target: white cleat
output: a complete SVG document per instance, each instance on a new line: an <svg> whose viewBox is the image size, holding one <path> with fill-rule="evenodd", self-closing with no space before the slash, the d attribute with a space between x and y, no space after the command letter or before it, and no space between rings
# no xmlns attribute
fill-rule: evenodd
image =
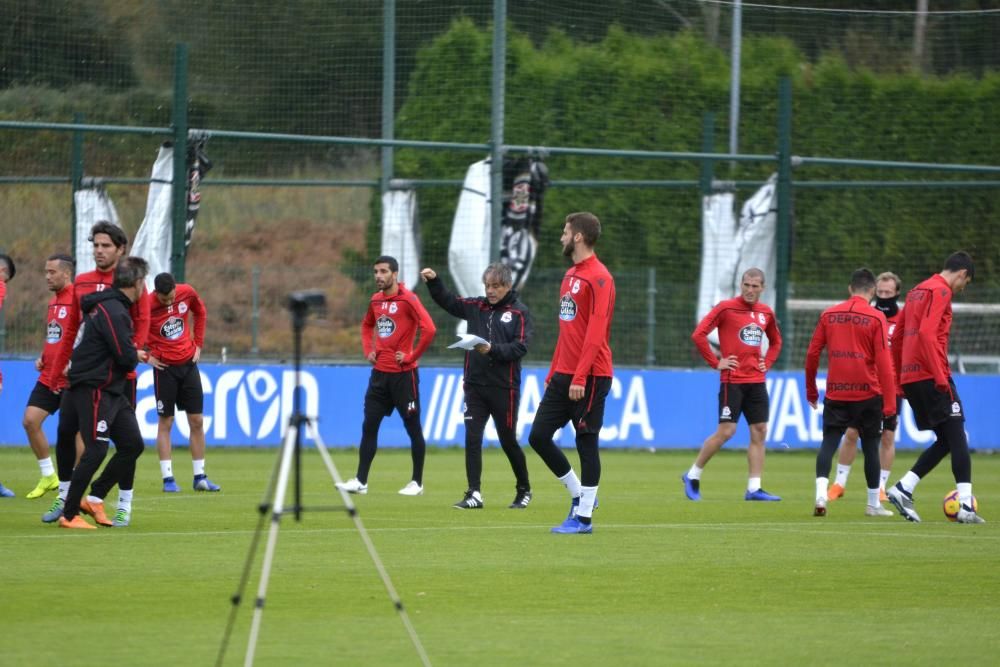
<svg viewBox="0 0 1000 667"><path fill-rule="evenodd" d="M818 517L822 517L826 516L827 510L827 499L823 497L817 497L815 502L814 511L814 516Z"/></svg>
<svg viewBox="0 0 1000 667"><path fill-rule="evenodd" d="M407 485L398 491L399 495L410 496L417 496L423 494L423 487L415 481L411 480Z"/></svg>
<svg viewBox="0 0 1000 667"><path fill-rule="evenodd" d="M892 511L880 505L875 506L867 505L865 511L865 515L875 517L886 517L896 515Z"/></svg>
<svg viewBox="0 0 1000 667"><path fill-rule="evenodd" d="M956 520L958 523L971 524L983 524L987 522L981 517L973 510L969 509L966 505L962 505L957 515Z"/></svg>
<svg viewBox="0 0 1000 667"><path fill-rule="evenodd" d="M356 478L352 478L344 482L334 484L337 488L352 494L364 495L367 494L367 484L363 484Z"/></svg>

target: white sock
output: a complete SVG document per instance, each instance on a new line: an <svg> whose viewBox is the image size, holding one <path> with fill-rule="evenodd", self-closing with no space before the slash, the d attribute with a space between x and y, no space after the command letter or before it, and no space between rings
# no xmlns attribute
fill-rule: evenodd
<svg viewBox="0 0 1000 667"><path fill-rule="evenodd" d="M761 477L750 477L748 480L747 491L752 493L756 491L761 489Z"/></svg>
<svg viewBox="0 0 1000 667"><path fill-rule="evenodd" d="M867 489L868 501L868 505L872 507L876 507L880 506L879 492L879 488L871 489Z"/></svg>
<svg viewBox="0 0 1000 667"><path fill-rule="evenodd" d="M911 471L908 471L899 481L900 486L908 493L912 494L917 485L920 481L920 477Z"/></svg>
<svg viewBox="0 0 1000 667"><path fill-rule="evenodd" d="M572 498L580 497L582 493L581 483L575 472L572 469L565 475L557 479L565 485Z"/></svg>
<svg viewBox="0 0 1000 667"><path fill-rule="evenodd" d="M37 460L40 468L41 474L44 477L52 475L55 472L51 457L45 457L47 458Z"/></svg>
<svg viewBox="0 0 1000 667"><path fill-rule="evenodd" d="M205 462L204 458L199 460L192 460L194 476L205 475Z"/></svg>
<svg viewBox="0 0 1000 667"><path fill-rule="evenodd" d="M586 518L592 517L594 505L596 500L598 486L586 487L581 486L582 495L579 506L577 511L577 515Z"/></svg>
<svg viewBox="0 0 1000 667"><path fill-rule="evenodd" d="M89 503L94 504L102 504L104 501L104 499L92 495L88 495L86 499Z"/></svg>
<svg viewBox="0 0 1000 667"><path fill-rule="evenodd" d="M131 511L131 507L133 496L133 490L120 490L119 493L118 504L117 509L122 510Z"/></svg>
<svg viewBox="0 0 1000 667"><path fill-rule="evenodd" d="M173 477L172 468L172 463L170 459L166 460L160 460L161 476L164 480L169 477Z"/></svg>
<svg viewBox="0 0 1000 667"><path fill-rule="evenodd" d="M689 470L687 474L689 479L696 480L700 480L703 468L699 467L694 463Z"/></svg>
<svg viewBox="0 0 1000 667"><path fill-rule="evenodd" d="M973 496L971 483L958 483L956 486L958 491L961 504L971 509L973 508L973 504L972 500Z"/></svg>
<svg viewBox="0 0 1000 667"><path fill-rule="evenodd" d="M70 482L68 481L64 482L60 480L58 490L58 497L63 500L67 498Z"/></svg>
<svg viewBox="0 0 1000 667"><path fill-rule="evenodd" d="M880 472L880 488L884 489L887 483L888 479L890 475L890 470L882 469Z"/></svg>
<svg viewBox="0 0 1000 667"><path fill-rule="evenodd" d="M850 473L851 467L850 465L837 464L837 469L835 481L835 484L845 487Z"/></svg>
<svg viewBox="0 0 1000 667"><path fill-rule="evenodd" d="M816 477L816 500L827 500L828 494L829 478L825 477Z"/></svg>

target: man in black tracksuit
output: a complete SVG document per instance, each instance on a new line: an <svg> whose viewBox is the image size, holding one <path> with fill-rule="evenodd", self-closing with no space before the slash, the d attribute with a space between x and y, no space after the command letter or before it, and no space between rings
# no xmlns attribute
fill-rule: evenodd
<svg viewBox="0 0 1000 667"><path fill-rule="evenodd" d="M60 527L90 529L95 528L80 516L81 509L104 525L127 526L130 518L131 498L136 462L144 447L135 414L125 393L126 376L138 364L138 353L132 341L133 331L129 308L140 297L148 267L142 258L128 257L120 260L115 270L113 288L86 295L81 302L83 317L82 333L73 351L68 375L69 387L64 392L59 413L57 456L60 479L71 479L59 521ZM118 482L120 490L127 500L123 505L121 498L114 521L109 521L102 509L98 512L83 498L86 488L106 456L110 439L115 441L116 453L108 464L104 477ZM74 470L75 435L78 431L84 440L84 452ZM95 500L103 498L109 489L93 489Z"/></svg>
<svg viewBox="0 0 1000 667"><path fill-rule="evenodd" d="M420 272L435 302L451 314L468 322L468 333L477 335L487 341L466 352L464 374L466 440L465 447L468 488L463 499L453 506L459 509L478 509L484 507L481 491L482 444L485 425L489 417L493 417L501 447L509 460L516 479L516 496L509 509L526 508L532 498L525 457L518 443L516 435L521 376L521 358L525 355L533 330L533 318L512 287L512 275L509 266L494 262L482 273L486 297L462 298L448 291L433 269L425 268Z"/></svg>

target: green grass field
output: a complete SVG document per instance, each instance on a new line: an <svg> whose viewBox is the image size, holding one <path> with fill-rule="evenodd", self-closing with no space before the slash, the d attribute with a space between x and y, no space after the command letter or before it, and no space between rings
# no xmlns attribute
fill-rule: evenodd
<svg viewBox="0 0 1000 667"><path fill-rule="evenodd" d="M684 500L678 476L689 466L693 452L606 452L594 535L556 536L547 529L563 519L568 505L565 492L533 453L527 453L536 497L525 512L505 509L513 496L513 478L500 451L489 449L484 460L484 511L452 510L465 487L461 450L431 450L427 458L424 497L408 498L395 493L408 480L409 456L405 451L382 451L375 461L368 495L356 498L360 512L434 666L743 664L750 665L993 664L1000 652L1000 512L1000 456L974 456L975 487L986 526L949 524L941 513L940 500L953 485L947 462L921 483L915 500L925 522L865 518L862 462L857 461L845 498L832 503L827 518L812 518L814 454L807 452L769 453L764 488L784 496L782 503L744 503L745 454L723 451L705 470L702 503ZM213 665L252 538L277 450L217 450L210 452L209 474L224 490L219 494L162 494L154 452L148 450L141 461L132 528L81 533L44 525L38 520L53 498L23 499L38 471L27 449L0 448L0 479L20 496L0 501L3 558L0 570L0 665ZM353 524L343 511L307 511L299 524L290 515L282 522L257 652L258 665L344 664L389 665L420 663ZM340 501L317 454L304 454L304 504L330 508ZM261 546L224 664L242 664L263 551ZM333 457L344 477L353 474L357 453L337 449ZM186 449L175 455L175 471L190 484ZM913 462L915 452L902 452L893 479Z"/></svg>

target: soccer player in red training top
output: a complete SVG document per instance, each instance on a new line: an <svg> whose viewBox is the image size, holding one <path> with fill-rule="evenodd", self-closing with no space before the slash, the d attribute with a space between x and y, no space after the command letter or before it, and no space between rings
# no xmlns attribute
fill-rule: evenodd
<svg viewBox="0 0 1000 667"><path fill-rule="evenodd" d="M14 277L16 270L15 265L12 259L6 254L0 254L0 308L2 308L6 293L6 282ZM15 493L0 483L0 498L7 497L13 497ZM2 391L3 384L2 373L0 371L0 391Z"/></svg>
<svg viewBox="0 0 1000 667"><path fill-rule="evenodd" d="M592 514L597 505L597 494L601 471L599 448L599 433L603 423L605 400L611 386L613 373L610 333L615 301L615 282L608 270L595 254L594 247L601 234L601 223L593 213L579 212L567 216L561 238L564 256L572 260L573 265L565 274L560 288L559 333L546 382L546 389L537 410L529 437L529 443L569 492L572 502L566 521L550 530L561 534L593 533ZM571 420L576 431L576 446L580 459L581 473L578 477L562 450L553 442L553 434Z"/></svg>
<svg viewBox="0 0 1000 667"><path fill-rule="evenodd" d="M962 404L952 377L947 356L952 317L952 295L962 291L974 278L974 262L968 253L956 252L947 258L942 271L914 287L907 295L902 322L893 333L892 351L900 383L913 410L917 426L923 430L933 430L938 439L922 452L913 466L887 493L891 502L908 521L919 522L920 518L914 508L912 495L917 483L950 453L952 460L952 468L961 504L957 517L959 523L986 523L975 511L972 488L972 463L964 427L965 419Z"/></svg>
<svg viewBox="0 0 1000 667"><path fill-rule="evenodd" d="M127 248L128 238L123 229L108 221L99 221L92 226L90 236L96 270L79 274L74 283L74 298L73 305L52 373L64 373L70 359L83 313L81 304L84 296L111 289L114 279L114 273ZM84 513L94 512L94 519L103 525L112 525L112 521L107 518L103 506L103 499L116 483L120 488L118 507L130 510L133 496L133 479L120 480L109 478L108 471L125 470L134 476L134 468L112 465L114 456L105 469L94 482L90 493L82 506ZM138 352L139 361L147 361L148 355L144 350L149 328L149 311L145 285L142 285L139 299L132 302L128 312L132 319L133 343ZM44 522L55 522L60 518L66 494L60 491L60 495L42 518ZM133 368L126 376L124 394L134 409L136 398L136 374ZM78 438L77 445L78 454L82 453L82 443ZM60 477L60 483L69 483L69 478Z"/></svg>
<svg viewBox="0 0 1000 667"><path fill-rule="evenodd" d="M875 275L864 267L852 273L849 289L851 296L848 300L825 310L820 316L807 351L805 366L806 397L812 409L817 409L818 393L816 378L821 352L827 348L828 369L823 414L823 441L816 460L816 495L814 516L826 516L829 478L833 455L846 429L853 426L860 434L865 460L865 473L868 491L865 515L870 516L892 516L892 512L882 507L879 498L879 475L878 446L883 428L894 430L896 419L896 393L887 333L888 324L884 315L869 305L876 288Z"/></svg>
<svg viewBox="0 0 1000 667"><path fill-rule="evenodd" d="M885 272L876 277L875 301L871 304L885 316L888 324L888 335L891 340L896 324L901 320L902 310L897 302L901 289L901 280L895 273ZM856 429L848 428L840 448L835 482L829 487L828 500L836 500L843 495L852 464L856 456L859 435ZM885 488L895 456L895 428L883 428L881 437L880 452L880 502L888 502ZM902 389L897 384L896 409L897 421L901 413L903 396Z"/></svg>
<svg viewBox="0 0 1000 667"><path fill-rule="evenodd" d="M132 341L130 308L142 295L148 265L142 258L126 257L116 264L112 288L87 295L81 305L86 320L78 344L74 347L68 377L69 386L63 393L58 427L57 456L60 479L71 478L59 523L60 527L74 529L95 529L78 514L91 514L100 525L129 526L132 505L120 503L113 522L109 522L103 512L85 509L90 503L84 496L87 486L105 457L111 440L115 443L116 451L105 471L109 479L120 480L120 488L130 490L137 460L144 448L134 410L124 393L126 386L125 375L138 364L138 353ZM85 445L84 453L74 468L76 433L83 437Z"/></svg>
<svg viewBox="0 0 1000 667"><path fill-rule="evenodd" d="M203 423L203 408L204 398L200 372L197 366L204 343L206 323L206 310L202 299L190 285L177 283L171 273L159 273L154 280L154 290L144 297L149 301L150 323L148 340L149 356L148 362L154 369L154 384L158 419L157 446L164 492L177 493L180 489L173 475L171 457L171 432L174 421L175 406L185 410L189 427L189 445L193 468L193 487L195 491L217 492L222 488L208 479L205 472L205 439ZM188 327L189 315L193 323L192 328Z"/></svg>
<svg viewBox="0 0 1000 667"><path fill-rule="evenodd" d="M779 356L783 341L772 309L759 301L765 282L764 272L752 267L741 276L741 295L718 303L699 323L691 337L705 361L721 372L721 383L718 400L719 424L716 431L705 440L691 469L681 477L687 498L694 501L700 500L700 482L702 471L709 461L734 434L740 415L744 414L750 430L750 442L747 452L749 475L745 501L780 501L780 497L766 492L760 487L765 455L765 440L769 410L769 399L765 382L765 374ZM718 329L721 352L721 358L716 357L708 341L709 332ZM769 345L766 356L762 356L761 350L765 334Z"/></svg>
<svg viewBox="0 0 1000 667"><path fill-rule="evenodd" d="M47 287L54 294L49 303L45 324L45 346L35 365L40 375L29 397L22 421L30 446L38 461L41 477L35 488L26 494L28 499L41 497L48 491L58 489L60 483L51 458L49 443L42 429L44 420L59 409L61 398L60 394L67 384L66 378L61 371L55 372L55 357L58 353L74 304L73 278L75 262L71 256L64 254L54 254L46 260L45 271Z"/></svg>
<svg viewBox="0 0 1000 667"><path fill-rule="evenodd" d="M398 493L402 495L414 496L423 494L422 474L426 447L420 420L418 360L430 345L436 333L435 325L416 295L398 281L398 262L394 257L382 256L374 261L373 270L377 291L372 297L361 326L363 352L373 366L364 402L364 415L357 476L336 486L350 493L367 494L368 475L377 449L378 430L383 418L396 409L400 415L411 442L412 478ZM419 338L416 347L412 346L419 330Z"/></svg>

